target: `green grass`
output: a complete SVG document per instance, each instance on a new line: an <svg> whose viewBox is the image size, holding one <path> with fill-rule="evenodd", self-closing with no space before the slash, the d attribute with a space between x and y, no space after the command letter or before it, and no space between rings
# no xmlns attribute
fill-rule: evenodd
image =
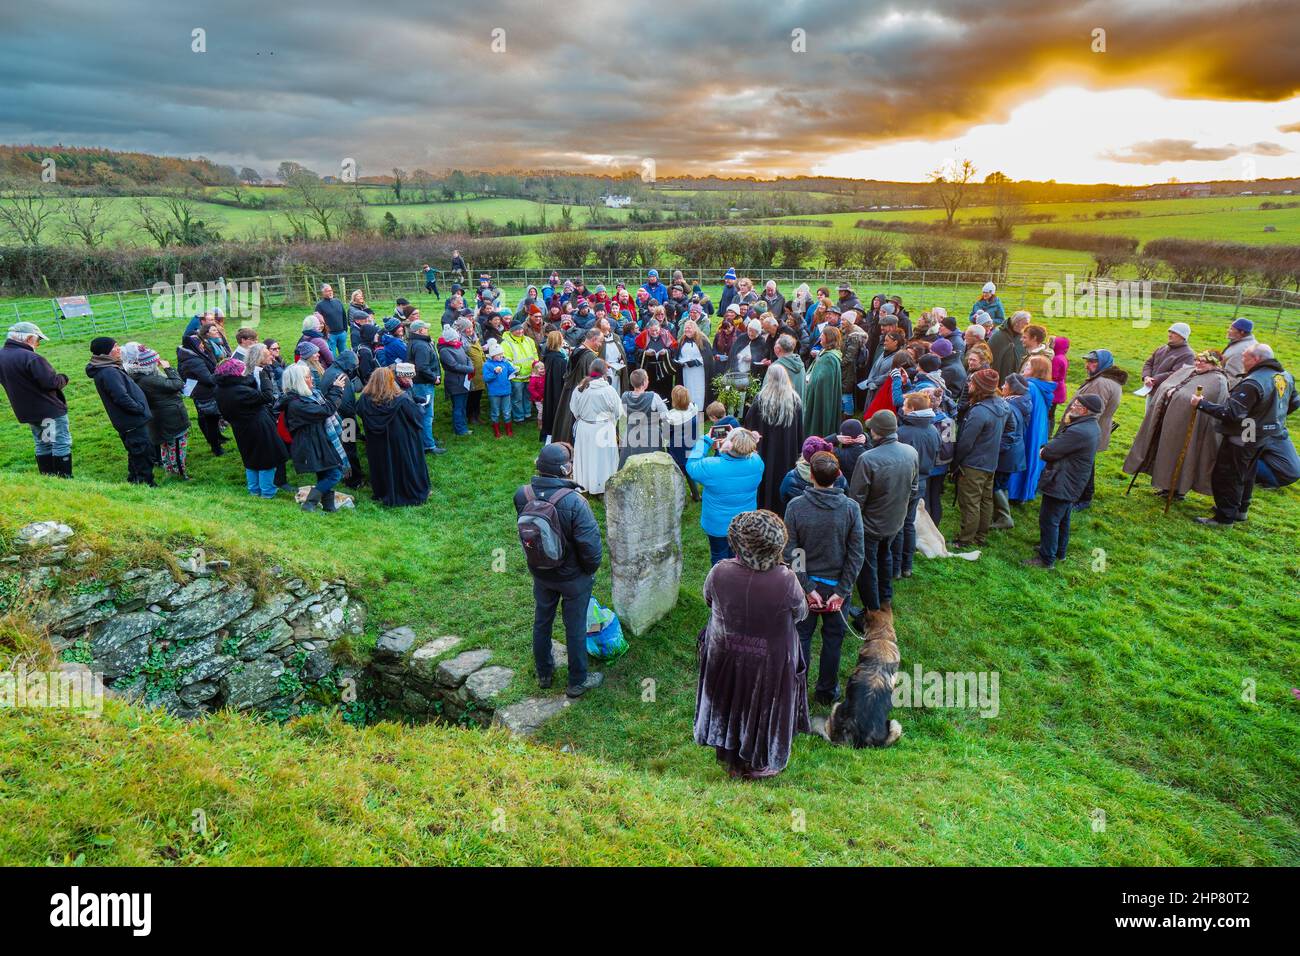
<svg viewBox="0 0 1300 956"><path fill-rule="evenodd" d="M562 204L545 204L523 199L484 198L425 203L378 203L361 207L369 224L377 226L382 223L386 212L391 212L400 223L429 226L435 217L450 217L460 226L464 227L466 212L479 221L490 220L501 226L511 220L537 222L544 207L549 223L560 222ZM211 202L197 201L197 217L217 229L225 240L261 238L269 232L278 235L292 233L292 228L283 210L242 208ZM147 239L133 223L136 211L137 197L111 197L107 199L106 221L113 223L105 238L109 245L148 244ZM590 218L586 206L570 206L575 223L584 223ZM628 209L601 209L614 220L626 220ZM144 197L151 206L162 209L162 198ZM288 197L284 190L263 190L281 199ZM45 235L45 242L54 242L55 230L52 226ZM369 190L366 197L374 203L378 190ZM89 203L90 199L70 198L70 202ZM319 230L313 223L312 234L319 235Z"/></svg>
<svg viewBox="0 0 1300 956"><path fill-rule="evenodd" d="M1036 508L1017 509L1017 529L998 534L979 562L919 560L916 576L899 584L896 600L903 669L999 672L1002 710L993 721L952 710L898 711L907 736L888 752L851 752L799 737L787 773L757 786L731 783L690 736L695 688L694 638L707 616L699 590L709 562L696 504L683 515L684 575L679 606L607 672L607 684L547 726L534 744L476 731L382 725L356 732L323 716L280 727L226 714L190 726L112 703L100 722L53 713L0 714L0 863L280 863L531 863L1294 864L1300 860L1300 701L1300 616L1294 602L1300 517L1296 489L1258 493L1249 525L1222 534L1191 523L1209 504L1193 495L1165 517L1143 481L1127 499L1119 466L1142 415L1141 399L1126 394L1112 447L1098 462L1098 504L1075 519L1071 558L1053 574L1021 568L1036 540ZM346 577L371 610L368 639L387 626L412 623L423 635L458 634L518 672L508 700L531 693L530 588L513 528L512 489L529 475L537 444L528 428L511 443L480 427L430 464L435 498L424 508L386 512L362 495L357 509L328 516L247 497L237 454L213 460L201 446L192 453L195 482L150 490L124 485L125 457L83 372L85 343L49 345L44 354L69 375L77 478L68 483L35 477L28 434L0 409L0 533L44 517L68 521L99 549L120 555L197 541L246 565L283 562L310 575ZM1075 319L1047 323L1072 341L1074 384L1088 348L1107 346L1133 375L1163 334L1123 322ZM265 331L291 341L301 310L277 309L262 317ZM1193 323L1193 344L1220 340L1222 316ZM0 628L0 653L31 652L11 624ZM964 311L969 297L930 290L926 302ZM195 807L208 814L211 836L200 840L189 829ZM1300 366L1300 350L1293 339L1275 342L1285 364ZM175 330L140 337L168 355ZM447 406L439 395L438 434L448 437ZM1105 810L1106 832L1092 832L1090 812ZM609 572L601 570L595 593L608 600ZM1255 681L1257 704L1241 700L1245 680ZM506 832L491 829L498 806L505 812Z"/></svg>

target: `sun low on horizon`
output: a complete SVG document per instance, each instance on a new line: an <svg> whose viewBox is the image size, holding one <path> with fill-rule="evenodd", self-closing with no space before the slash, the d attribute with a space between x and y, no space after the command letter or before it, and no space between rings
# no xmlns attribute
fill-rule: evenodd
<svg viewBox="0 0 1300 956"><path fill-rule="evenodd" d="M814 175L916 182L941 165L970 158L981 176L998 170L1014 180L1140 185L1177 179L1182 181L1284 178L1300 175L1300 96L1273 103L1178 99L1147 89L1096 90L1064 85L1028 99L1012 108L1004 121L975 124L961 133L938 140L905 139L825 156L810 169Z"/></svg>

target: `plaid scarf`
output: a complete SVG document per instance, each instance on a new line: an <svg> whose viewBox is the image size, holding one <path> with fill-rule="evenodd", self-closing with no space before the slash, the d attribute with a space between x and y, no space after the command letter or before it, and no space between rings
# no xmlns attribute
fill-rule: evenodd
<svg viewBox="0 0 1300 956"><path fill-rule="evenodd" d="M350 463L342 443L342 422L335 412L324 423L325 432L339 458L341 467L345 476L350 474ZM313 388L309 400L322 405L327 404L318 389Z"/></svg>

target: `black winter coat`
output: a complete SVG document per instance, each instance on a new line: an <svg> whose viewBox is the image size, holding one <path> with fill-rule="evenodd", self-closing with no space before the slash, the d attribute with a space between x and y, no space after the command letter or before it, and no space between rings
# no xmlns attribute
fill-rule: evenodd
<svg viewBox="0 0 1300 956"><path fill-rule="evenodd" d="M931 416L919 416L903 413L898 420L898 440L914 448L918 455L918 472L920 480L926 478L933 470L940 451L940 435L935 426L935 418Z"/></svg>
<svg viewBox="0 0 1300 956"><path fill-rule="evenodd" d="M288 455L276 427L275 401L269 390L261 388L251 376L218 375L216 379L216 401L223 417L230 425L245 468L259 471L276 468L287 459Z"/></svg>
<svg viewBox="0 0 1300 956"><path fill-rule="evenodd" d="M281 406L285 415L286 426L292 438L291 455L296 471L312 474L334 468L348 469L348 462L341 459L326 431L325 422L336 413L343 396L342 387L332 385L325 394L325 403L318 403L290 391L283 396Z"/></svg>
<svg viewBox="0 0 1300 956"><path fill-rule="evenodd" d="M531 479L531 486L536 497L547 497L560 488L575 489L555 505L558 514L565 546L564 564L558 569L531 572L537 579L544 582L563 582L594 574L599 568L603 553L600 529L589 506L573 481L560 478L537 476ZM525 489L523 485L515 492L514 503L517 514L521 513L526 503Z"/></svg>
<svg viewBox="0 0 1300 956"><path fill-rule="evenodd" d="M1041 448L1041 457L1048 463L1039 481L1038 489L1042 494L1073 502L1078 501L1092 476L1095 456L1100 436L1099 424L1096 415L1090 414L1082 418L1069 421L1062 426L1055 437Z"/></svg>
<svg viewBox="0 0 1300 956"><path fill-rule="evenodd" d="M411 333L408 339L408 359L415 367L416 372L414 380L416 384L437 385L441 378L441 366L436 347L427 334Z"/></svg>
<svg viewBox="0 0 1300 956"><path fill-rule="evenodd" d="M118 364L91 364L86 366L86 374L93 380L111 423L119 433L124 433L148 424L152 417L145 395Z"/></svg>
<svg viewBox="0 0 1300 956"><path fill-rule="evenodd" d="M197 383L190 396L197 406L200 402L211 402L215 396L215 384L214 372L217 363L206 349L195 350L193 336L186 343L177 349L177 366L183 380L194 379Z"/></svg>
<svg viewBox="0 0 1300 956"><path fill-rule="evenodd" d="M161 371L134 372L129 375L144 394L153 416L150 425L151 438L157 444L174 441L189 430L191 424L183 394L184 382L174 367Z"/></svg>
<svg viewBox="0 0 1300 956"><path fill-rule="evenodd" d="M5 389L16 417L20 423L38 425L47 419L62 417L67 414L67 403L62 391L68 385L69 377L55 371L48 361L24 343L7 340L0 352L0 383Z"/></svg>

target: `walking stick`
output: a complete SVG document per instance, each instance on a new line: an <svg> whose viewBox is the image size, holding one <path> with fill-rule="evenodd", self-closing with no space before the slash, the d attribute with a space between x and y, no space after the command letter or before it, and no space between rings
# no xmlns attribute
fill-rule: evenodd
<svg viewBox="0 0 1300 956"><path fill-rule="evenodd" d="M1180 478L1185 459L1196 424L1197 409L1193 407L1186 434L1175 468L1171 482L1171 486L1167 491L1164 512L1167 515L1173 501ZM1198 398L1202 396L1203 386L1197 386L1195 394Z"/></svg>

